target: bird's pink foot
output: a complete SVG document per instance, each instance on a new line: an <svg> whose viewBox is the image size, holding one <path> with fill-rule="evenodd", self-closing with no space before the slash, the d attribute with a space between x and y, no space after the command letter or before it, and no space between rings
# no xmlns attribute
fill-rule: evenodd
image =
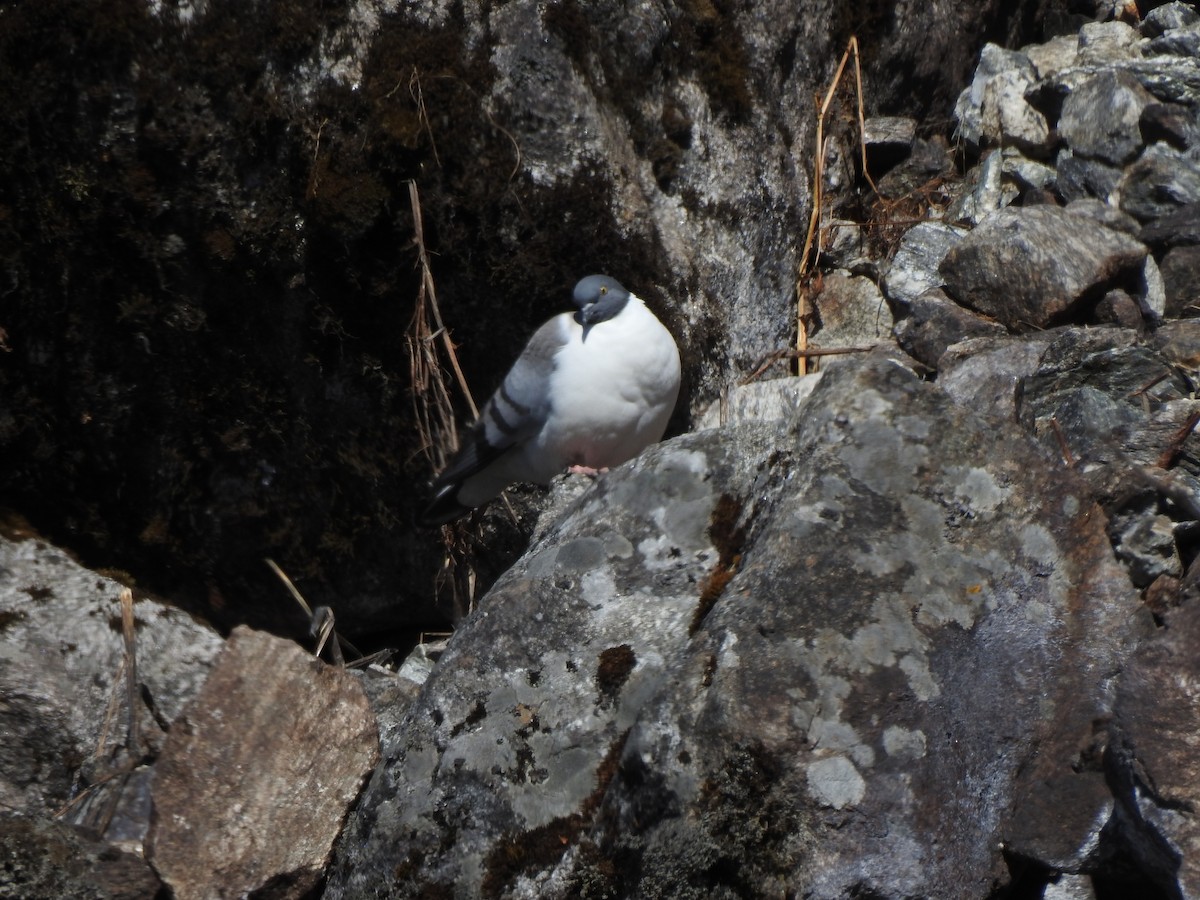
<svg viewBox="0 0 1200 900"><path fill-rule="evenodd" d="M568 474L574 474L585 475L593 477L608 471L607 467L598 469L580 465L573 465L567 468Z"/></svg>

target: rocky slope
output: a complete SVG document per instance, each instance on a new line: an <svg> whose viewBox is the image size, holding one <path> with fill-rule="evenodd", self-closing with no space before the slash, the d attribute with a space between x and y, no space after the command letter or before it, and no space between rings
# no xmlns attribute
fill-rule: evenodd
<svg viewBox="0 0 1200 900"><path fill-rule="evenodd" d="M816 261L792 292L804 236L809 120L790 88L818 85L816 57L841 41L783 10L768 30L746 10L638 5L621 17L602 6L506 4L495 8L354 6L329 40L295 43L293 76L317 57L349 85L346 110L374 96L372 65L411 75L390 49L450 36L492 68L472 87L491 119L433 114L434 77L402 81L415 118L414 159L517 143L511 206L481 204L476 216L550 215L561 239L599 207L579 181L601 183L614 246L630 247L691 359L693 428L595 482L573 477L555 486L528 549L463 622L435 664L416 653L399 673L330 671L279 640L240 630L227 642L171 609L140 599L121 621L120 587L11 527L0 544L0 666L6 734L0 797L20 812L2 819L0 893L16 896L290 896L723 897L1199 897L1196 654L1200 531L1200 402L1194 399L1199 342L1200 16L1184 3L1163 4L1137 21L1098 21L1018 51L988 44L961 94L929 92L932 117L955 108L959 148L916 120L872 117L864 179L852 128L830 127ZM442 298L467 295L487 262L505 299L528 295L566 275L499 251L553 239L501 229L438 283ZM217 52L213 4L152 13ZM809 359L801 378L759 361L796 338L810 349L874 348ZM325 186L364 182L333 176L351 153L345 109L327 124ZM487 223L432 191L430 239ZM187 464L171 525L200 529ZM638 130L658 122L680 152L667 167ZM321 363L324 390L366 358L333 355ZM271 520L271 474L255 469L265 494L237 508ZM31 444L6 444L28 474L47 464ZM712 166L745 156L759 167L748 181ZM371 587L343 607L371 621ZM537 106L548 83L566 84L560 105ZM737 23L738 50L706 19ZM578 254L606 252L605 226ZM712 335L729 335L720 354L702 350ZM388 578L364 564L357 585ZM441 137L478 128L474 145ZM112 449L86 465L121 466ZM903 58L903 39L875 60ZM688 140L668 102L687 113ZM889 83L874 63L867 85Z"/></svg>

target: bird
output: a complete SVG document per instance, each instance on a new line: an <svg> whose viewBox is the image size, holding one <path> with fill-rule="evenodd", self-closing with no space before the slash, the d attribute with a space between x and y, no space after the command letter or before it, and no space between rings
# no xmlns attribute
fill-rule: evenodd
<svg viewBox="0 0 1200 900"><path fill-rule="evenodd" d="M681 369L678 346L668 330L638 297L608 275L589 275L576 283L572 299L577 311L561 313L539 327L482 411L454 457L432 484L432 497L420 520L428 527L450 523L498 496L509 485L519 482L546 484L566 470L594 474L628 461L662 438L678 397Z"/></svg>

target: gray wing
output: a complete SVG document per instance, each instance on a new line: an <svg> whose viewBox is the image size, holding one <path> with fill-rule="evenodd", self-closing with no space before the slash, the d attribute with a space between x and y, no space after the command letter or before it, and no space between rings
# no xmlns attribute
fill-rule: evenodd
<svg viewBox="0 0 1200 900"><path fill-rule="evenodd" d="M548 386L556 364L556 356L569 336L559 316L543 325L532 337L496 392L491 397L454 458L433 484L434 498L425 516L426 520L449 511L439 509L448 503L456 505L454 499L458 488L464 480L483 470L514 446L533 436L542 428L551 409Z"/></svg>

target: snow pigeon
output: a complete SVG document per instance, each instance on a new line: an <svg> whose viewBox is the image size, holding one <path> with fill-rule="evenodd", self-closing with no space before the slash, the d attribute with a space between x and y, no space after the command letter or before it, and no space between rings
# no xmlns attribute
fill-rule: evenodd
<svg viewBox="0 0 1200 900"><path fill-rule="evenodd" d="M597 470L618 466L661 439L678 396L681 369L678 349L669 332L640 299L611 277L593 274L577 282L573 297L577 312L560 314L539 328L487 404L454 458L433 484L433 499L421 517L424 525L448 523L492 499L514 481L545 484L568 468Z"/></svg>

